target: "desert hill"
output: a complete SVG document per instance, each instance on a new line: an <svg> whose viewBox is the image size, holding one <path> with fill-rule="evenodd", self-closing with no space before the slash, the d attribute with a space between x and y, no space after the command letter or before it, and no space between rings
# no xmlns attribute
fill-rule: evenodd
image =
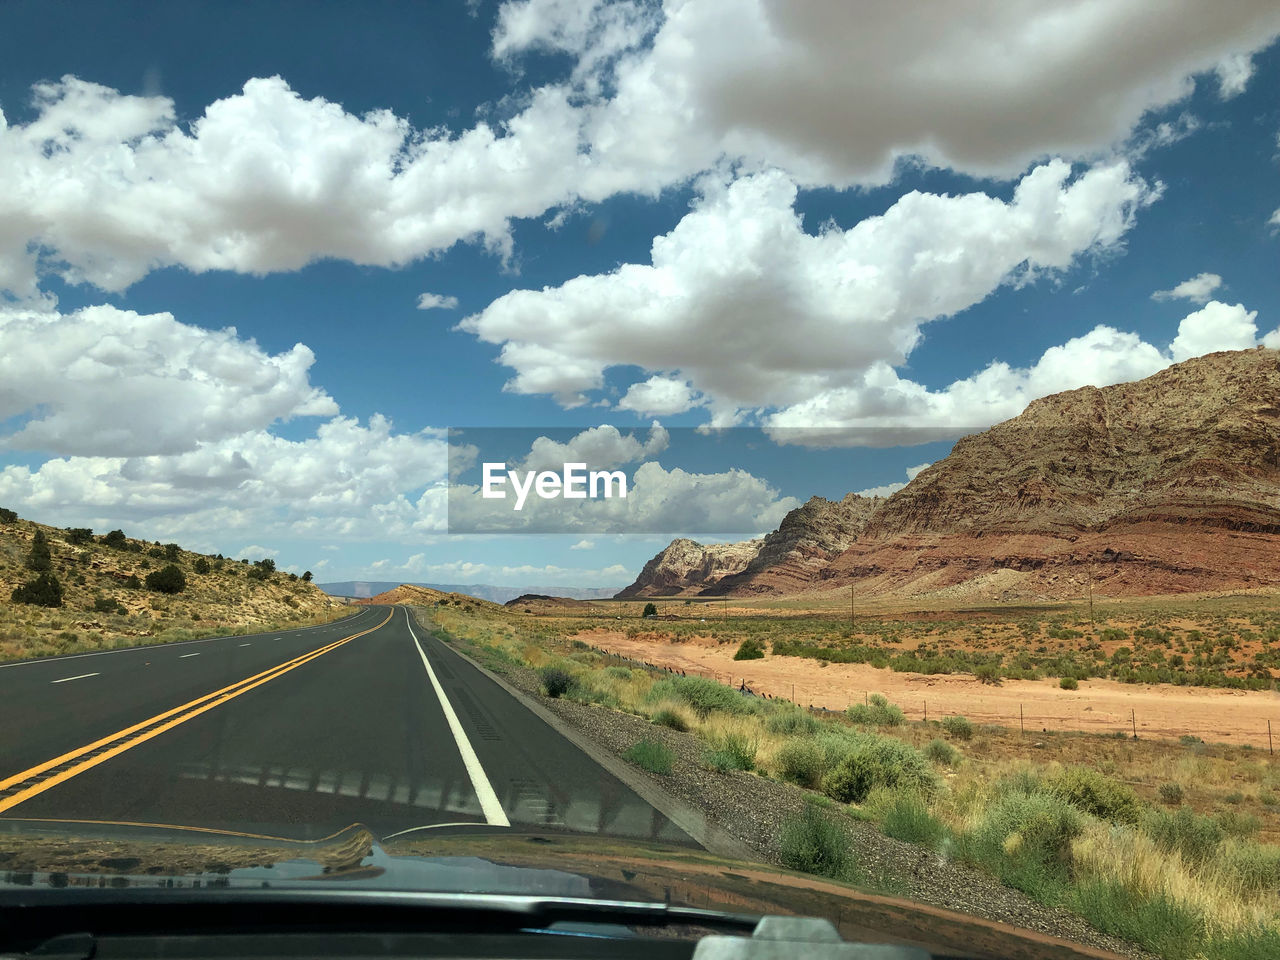
<svg viewBox="0 0 1280 960"><path fill-rule="evenodd" d="M276 571L271 563L252 564L118 535L109 539L88 529L64 529L28 521L7 510L0 510L0 659L14 659L187 638L201 634L308 623L341 615L344 607L313 584L294 575ZM171 565L179 569L186 584L176 593L148 587L147 577ZM47 570L32 569L29 563L38 533L47 545ZM25 594L21 590L44 576L52 576L58 589ZM21 602L22 596L42 602Z"/></svg>
<svg viewBox="0 0 1280 960"><path fill-rule="evenodd" d="M447 592L411 584L402 584L394 588L383 592L373 597L356 600L355 604L365 605L374 604L397 604L427 606L437 604L455 604L462 607L482 609L494 611L502 610L502 606L491 601L458 592Z"/></svg>
<svg viewBox="0 0 1280 960"><path fill-rule="evenodd" d="M847 497L839 504L817 498L790 513L741 571L711 580L666 575L682 594L783 594L853 585L861 595L915 595L934 593L982 598L1077 595L1089 587L1103 594L1128 595L1280 586L1280 350L1221 352L1180 363L1141 381L1101 388L1087 387L1035 400L1020 416L958 441L950 455L924 471L903 489L882 501ZM624 595L639 596L652 591L650 562ZM699 545L685 540L682 552L691 556Z"/></svg>
<svg viewBox="0 0 1280 960"><path fill-rule="evenodd" d="M765 541L761 539L737 543L704 545L684 537L675 540L648 562L635 582L617 594L618 598L674 596L697 592L729 576L740 573L755 559Z"/></svg>

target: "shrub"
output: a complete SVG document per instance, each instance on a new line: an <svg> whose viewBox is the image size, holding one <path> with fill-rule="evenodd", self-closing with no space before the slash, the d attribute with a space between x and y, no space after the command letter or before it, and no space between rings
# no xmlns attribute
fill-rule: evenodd
<svg viewBox="0 0 1280 960"><path fill-rule="evenodd" d="M938 786L938 777L921 752L898 740L876 737L862 741L825 776L823 783L823 792L835 799L845 803L862 803L873 788L880 787L913 789L925 797L931 795Z"/></svg>
<svg viewBox="0 0 1280 960"><path fill-rule="evenodd" d="M113 598L101 597L95 597L93 604L93 608L95 612L106 613L115 612L117 608L117 603Z"/></svg>
<svg viewBox="0 0 1280 960"><path fill-rule="evenodd" d="M201 575L206 575L211 571L211 567L209 561L203 557L198 557L193 564L193 569L196 574Z"/></svg>
<svg viewBox="0 0 1280 960"><path fill-rule="evenodd" d="M180 548L178 544L174 543L169 543L164 546L164 557L173 563L178 560L180 556Z"/></svg>
<svg viewBox="0 0 1280 960"><path fill-rule="evenodd" d="M807 803L800 815L791 817L784 821L779 838L779 855L784 866L797 871L833 878L846 877L850 871L852 862L848 837L838 824L829 819L818 806Z"/></svg>
<svg viewBox="0 0 1280 960"><path fill-rule="evenodd" d="M776 754L776 761L779 775L783 780L806 788L815 789L820 787L826 768L822 749L810 738L793 737L784 742Z"/></svg>
<svg viewBox="0 0 1280 960"><path fill-rule="evenodd" d="M765 654L764 648L760 642L754 638L748 637L742 641L734 655L733 660L738 661L754 660L764 658Z"/></svg>
<svg viewBox="0 0 1280 960"><path fill-rule="evenodd" d="M955 765L959 760L961 755L959 751L948 742L940 738L935 738L925 747L925 754L933 763L949 766Z"/></svg>
<svg viewBox="0 0 1280 960"><path fill-rule="evenodd" d="M1256 815L1232 809L1224 811L1216 817L1218 823L1224 833L1231 837L1246 838L1255 835L1261 827L1261 821Z"/></svg>
<svg viewBox="0 0 1280 960"><path fill-rule="evenodd" d="M982 664L975 668L974 673L975 677L984 684L999 685L1001 681L1001 675L999 667L992 664Z"/></svg>
<svg viewBox="0 0 1280 960"><path fill-rule="evenodd" d="M1152 810L1143 817L1141 827L1161 849L1171 853L1176 852L1190 865L1199 865L1205 863L1215 854L1223 837L1222 827L1210 818L1198 815L1183 806L1174 812Z"/></svg>
<svg viewBox="0 0 1280 960"><path fill-rule="evenodd" d="M665 700L676 700L686 703L700 716L705 718L713 711L718 710L729 713L754 713L754 705L735 690L706 678L691 676L663 678L653 685L648 696L654 702Z"/></svg>
<svg viewBox="0 0 1280 960"><path fill-rule="evenodd" d="M148 589L168 594L174 594L182 592L186 586L186 577L180 568L173 564L169 564L161 569L148 574L144 581Z"/></svg>
<svg viewBox="0 0 1280 960"><path fill-rule="evenodd" d="M800 709L782 708L772 713L765 721L765 727L767 731L774 734L800 736L811 736L819 731L820 725L817 719L810 714Z"/></svg>
<svg viewBox="0 0 1280 960"><path fill-rule="evenodd" d="M1066 769L1049 781L1048 786L1051 792L1078 809L1104 820L1119 824L1136 824L1142 811L1142 803L1134 791L1126 785L1111 779L1089 767L1076 766Z"/></svg>
<svg viewBox="0 0 1280 960"><path fill-rule="evenodd" d="M943 823L929 811L926 803L918 796L910 792L894 795L884 809L881 824L883 832L890 837L935 848L946 837L947 830Z"/></svg>
<svg viewBox="0 0 1280 960"><path fill-rule="evenodd" d="M150 548L146 551L148 557L158 559L166 559L166 553L164 549L158 545Z"/></svg>
<svg viewBox="0 0 1280 960"><path fill-rule="evenodd" d="M93 533L91 528L69 528L66 532L66 538L69 543L77 545L83 545L93 542Z"/></svg>
<svg viewBox="0 0 1280 960"><path fill-rule="evenodd" d="M140 579L134 574L131 574L123 580L124 586L131 589L141 589L142 583Z"/></svg>
<svg viewBox="0 0 1280 960"><path fill-rule="evenodd" d="M704 755L704 762L710 767L720 772L735 770L750 770L754 768L758 742L741 733L726 732L712 738L710 748Z"/></svg>
<svg viewBox="0 0 1280 960"><path fill-rule="evenodd" d="M52 570L52 559L46 536L41 530L37 530L33 537L30 549L25 562L27 568L36 572L44 572Z"/></svg>
<svg viewBox="0 0 1280 960"><path fill-rule="evenodd" d="M958 715L944 717L941 723L942 728L948 735L957 739L967 741L972 738L974 731L973 723L966 717Z"/></svg>
<svg viewBox="0 0 1280 960"><path fill-rule="evenodd" d="M558 698L569 692L574 687L574 678L565 670L559 667L545 666L538 672L546 695L552 698Z"/></svg>
<svg viewBox="0 0 1280 960"><path fill-rule="evenodd" d="M313 579L313 575L311 571L307 569L303 574L301 578L303 582L310 583Z"/></svg>
<svg viewBox="0 0 1280 960"><path fill-rule="evenodd" d="M1077 679L1072 676L1062 676L1059 681L1059 687L1064 690L1077 690L1079 685Z"/></svg>
<svg viewBox="0 0 1280 960"><path fill-rule="evenodd" d="M970 861L994 871L1003 882L1042 900L1051 900L1062 884L1067 880L1071 857L1071 843L1083 830L1083 818L1078 810L1057 796L1044 792L1026 792L1010 790L988 807L962 847L962 854Z"/></svg>
<svg viewBox="0 0 1280 960"><path fill-rule="evenodd" d="M1161 802L1172 806L1176 806L1182 803L1184 798L1184 794L1183 790L1179 784L1174 782L1162 783L1158 789L1158 795Z"/></svg>
<svg viewBox="0 0 1280 960"><path fill-rule="evenodd" d="M1231 877L1240 891L1247 896L1262 894L1280 887L1280 848L1262 845L1252 842L1233 842L1226 845L1222 852L1222 869Z"/></svg>
<svg viewBox="0 0 1280 960"><path fill-rule="evenodd" d="M33 579L15 588L11 594L11 601L54 608L62 606L63 600L62 588L56 576L50 572L43 572Z"/></svg>
<svg viewBox="0 0 1280 960"><path fill-rule="evenodd" d="M1101 931L1137 943L1161 957L1184 958L1201 954L1197 947L1205 936L1205 924L1202 916L1162 894L1148 895L1113 880L1089 880L1071 891L1071 906Z"/></svg>
<svg viewBox="0 0 1280 960"><path fill-rule="evenodd" d="M0 522L9 523L14 523L18 520L18 516L16 512L10 509L4 508L0 508Z"/></svg>
<svg viewBox="0 0 1280 960"><path fill-rule="evenodd" d="M681 732L687 731L688 727L684 720L679 714L672 710L668 709L661 709L654 714L651 721L653 724L665 727Z"/></svg>
<svg viewBox="0 0 1280 960"><path fill-rule="evenodd" d="M846 715L855 723L883 726L899 726L905 721L903 711L880 694L874 694L869 697L867 704L851 704L846 711Z"/></svg>
<svg viewBox="0 0 1280 960"><path fill-rule="evenodd" d="M665 775L671 773L674 756L670 750L659 742L647 739L642 739L625 751L622 755L623 759L633 763L645 770L653 773Z"/></svg>
<svg viewBox="0 0 1280 960"><path fill-rule="evenodd" d="M643 609L641 616L644 618L656 617L658 613L656 605L652 602L648 602Z"/></svg>
<svg viewBox="0 0 1280 960"><path fill-rule="evenodd" d="M266 574L270 574L276 572L276 565L274 560L270 558L264 558L253 562L254 568L262 571Z"/></svg>

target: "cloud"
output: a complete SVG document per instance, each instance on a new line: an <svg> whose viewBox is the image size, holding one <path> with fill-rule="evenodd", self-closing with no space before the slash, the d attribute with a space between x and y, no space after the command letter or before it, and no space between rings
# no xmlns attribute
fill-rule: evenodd
<svg viewBox="0 0 1280 960"><path fill-rule="evenodd" d="M420 295L416 305L419 310L441 309L450 310L456 309L459 302L455 296L447 296L426 292Z"/></svg>
<svg viewBox="0 0 1280 960"><path fill-rule="evenodd" d="M865 497L887 497L907 486L910 481L914 480L916 476L932 464L924 463L906 469L907 480L902 482L894 482L857 491L857 495Z"/></svg>
<svg viewBox="0 0 1280 960"><path fill-rule="evenodd" d="M594 549L595 545L594 541L587 539L581 539L570 547L571 550L589 550Z"/></svg>
<svg viewBox="0 0 1280 960"><path fill-rule="evenodd" d="M141 314L108 306L92 306L67 314L0 307L0 420L23 419L20 429L0 439L0 446L83 456L131 456L182 452L297 417L332 416L339 411L332 397L309 383L308 372L316 358L302 343L274 357L232 328L214 331L180 323L169 313Z"/></svg>
<svg viewBox="0 0 1280 960"><path fill-rule="evenodd" d="M1249 54L1235 53L1227 56L1215 66L1215 70L1219 84L1220 99L1227 100L1243 92L1254 72L1254 66Z"/></svg>
<svg viewBox="0 0 1280 960"><path fill-rule="evenodd" d="M533 0L501 6L492 53L507 63L532 50L570 55L569 76L531 89L511 118L462 130L419 129L385 109L356 116L330 100L302 97L280 77L257 77L186 122L163 95L133 96L71 75L33 87L33 120L11 124L0 114L0 289L17 298L37 299L42 272L118 292L163 266L257 274L294 270L325 257L384 267L400 266L468 241L510 257L513 221L626 193L653 195L716 168L782 169L799 185L843 187L887 182L903 159L974 175L1011 178L1048 156L1092 162L1125 144L1148 112L1186 99L1197 75L1213 73L1224 96L1246 82L1251 54L1267 45L1280 27L1280 11L1267 0L1119 0L1115 2L995 5L975 0L947 4L924 21L904 3L834 4L788 0L693 0L665 5L660 18L652 4Z"/></svg>
<svg viewBox="0 0 1280 960"><path fill-rule="evenodd" d="M390 420L374 415L365 426L353 418L336 417L319 425L313 437L291 441L260 430L200 445L182 454L129 457L72 456L50 459L34 468L17 464L0 469L0 500L33 516L56 516L59 524L140 529L149 538L207 541L213 533L222 542L243 538L241 542L312 540L327 543L333 538L422 542L422 537L446 529L446 441L441 430L394 434Z"/></svg>
<svg viewBox="0 0 1280 960"><path fill-rule="evenodd" d="M632 365L661 374L629 389L621 405L630 410L661 404L672 410L698 392L718 425L748 409L791 405L863 381L873 371L902 364L919 340L924 322L956 313L984 299L1002 285L1020 285L1071 266L1082 255L1115 247L1130 227L1136 211L1159 194L1121 163L1097 167L1072 179L1069 165L1056 160L1027 173L1008 202L979 193L953 196L908 192L882 215L867 218L846 231L829 224L816 234L806 233L795 209L796 185L776 170L713 186L671 232L652 241L650 264L627 264L608 274L577 277L553 289L511 291L458 325L487 342L501 344L500 361L515 371L505 388L515 393L549 393L566 407L587 402L587 392L602 388L606 368Z"/></svg>
<svg viewBox="0 0 1280 960"><path fill-rule="evenodd" d="M235 553L237 557L259 558L274 557L280 554L278 550L252 544L243 547Z"/></svg>
<svg viewBox="0 0 1280 960"><path fill-rule="evenodd" d="M1020 414L1033 399L1085 386L1103 386L1145 378L1176 362L1215 351L1251 348L1258 344L1280 348L1280 328L1257 340L1256 311L1212 301L1203 308L1184 317L1167 352L1133 334L1104 325L1046 350L1037 362L1023 369L996 360L979 372L936 391L900 377L888 366L869 373L860 386L830 391L769 416L766 430L779 443L830 446L886 443L896 432L907 442L926 430L938 430L950 424L952 437L972 432Z"/></svg>
<svg viewBox="0 0 1280 960"><path fill-rule="evenodd" d="M655 375L646 381L632 384L617 404L617 409L633 411L642 416L659 416L672 415L688 411L699 403L696 392L692 390L688 382L680 379Z"/></svg>
<svg viewBox="0 0 1280 960"><path fill-rule="evenodd" d="M607 424L581 431L564 444L541 435L532 442L529 452L519 464L519 470L561 470L566 463L583 462L592 470L610 470L623 465L649 459L656 456L666 449L669 443L669 433L656 421L650 428L648 437L641 441L633 431L625 433Z"/></svg>
<svg viewBox="0 0 1280 960"><path fill-rule="evenodd" d="M1257 330L1255 322L1257 311L1247 311L1242 304L1228 305L1215 300L1205 305L1201 310L1189 314L1180 322L1177 336L1170 345L1170 352L1175 362L1221 350L1247 349L1255 346Z"/></svg>
<svg viewBox="0 0 1280 960"><path fill-rule="evenodd" d="M468 584L487 583L491 584L584 585L624 585L634 579L635 572L619 564L592 569L582 568L568 568L550 564L541 566L528 564L502 565L469 561L453 561L442 563L426 563L424 555L418 553L401 565L392 567L390 561L381 561L373 566L379 569L390 567L434 582Z"/></svg>
<svg viewBox="0 0 1280 960"><path fill-rule="evenodd" d="M477 486L454 484L449 490L449 528L452 533L565 533L614 534L694 532L741 533L757 534L775 528L788 511L801 504L795 497L783 497L769 482L738 468L716 473L696 473L677 468L667 469L655 461L647 461L631 471L626 498L572 500L528 498L520 512L512 510L512 500L483 499Z"/></svg>
<svg viewBox="0 0 1280 960"><path fill-rule="evenodd" d="M1201 304L1207 303L1213 293L1221 287L1223 282L1222 278L1216 274L1205 272L1197 275L1176 285L1173 289L1156 291L1150 296L1155 301L1166 301L1176 299L1184 299Z"/></svg>

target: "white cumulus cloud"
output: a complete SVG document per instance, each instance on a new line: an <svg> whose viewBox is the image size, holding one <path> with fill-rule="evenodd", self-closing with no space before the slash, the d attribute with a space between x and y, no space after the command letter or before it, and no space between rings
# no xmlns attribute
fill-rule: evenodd
<svg viewBox="0 0 1280 960"><path fill-rule="evenodd" d="M420 310L442 309L449 310L456 309L459 302L457 298L453 296L441 295L424 291L419 297L416 306Z"/></svg>
<svg viewBox="0 0 1280 960"><path fill-rule="evenodd" d="M1166 301L1177 299L1184 299L1201 304L1207 303L1215 291L1221 287L1223 282L1222 277L1213 273L1204 272L1197 275L1176 285L1172 289L1155 291L1151 296L1153 300Z"/></svg>

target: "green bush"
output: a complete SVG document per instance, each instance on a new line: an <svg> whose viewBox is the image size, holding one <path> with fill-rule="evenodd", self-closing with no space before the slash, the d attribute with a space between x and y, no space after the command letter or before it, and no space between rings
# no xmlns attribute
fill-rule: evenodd
<svg viewBox="0 0 1280 960"><path fill-rule="evenodd" d="M147 588L161 593L174 594L182 592L186 587L186 577L180 568L170 563L161 569L148 574L145 580Z"/></svg>
<svg viewBox="0 0 1280 960"><path fill-rule="evenodd" d="M150 548L146 551L147 556L156 559L166 559L166 553L164 549L158 545Z"/></svg>
<svg viewBox="0 0 1280 960"><path fill-rule="evenodd" d="M1207 934L1202 916L1163 895L1146 896L1116 881L1090 880L1079 885L1071 892L1071 906L1101 931L1136 943L1166 960L1182 960L1202 953L1198 948Z"/></svg>
<svg viewBox="0 0 1280 960"><path fill-rule="evenodd" d="M552 698L558 698L569 692L574 686L574 678L565 670L559 667L545 666L539 670L539 674L545 694Z"/></svg>
<svg viewBox="0 0 1280 960"><path fill-rule="evenodd" d="M826 768L822 749L810 738L793 737L785 742L778 750L776 760L780 777L784 780L806 788L815 789L820 788Z"/></svg>
<svg viewBox="0 0 1280 960"><path fill-rule="evenodd" d="M1141 827L1159 847L1167 852L1177 852L1187 864L1198 865L1205 863L1215 854L1223 838L1223 828L1212 819L1198 815L1183 806L1176 811L1150 810L1142 818Z"/></svg>
<svg viewBox="0 0 1280 960"><path fill-rule="evenodd" d="M95 597L93 604L94 612L107 613L115 612L117 608L118 604L113 598L101 597Z"/></svg>
<svg viewBox="0 0 1280 960"><path fill-rule="evenodd" d="M1232 876L1239 890L1247 896L1257 895L1280 888L1280 848L1262 845L1248 841L1235 841L1224 845L1221 855L1222 868Z"/></svg>
<svg viewBox="0 0 1280 960"><path fill-rule="evenodd" d="M617 665L612 665L605 668L604 673L611 678L627 681L633 679L633 673L631 669L625 666Z"/></svg>
<svg viewBox="0 0 1280 960"><path fill-rule="evenodd" d="M735 770L747 771L754 768L758 743L744 734L729 732L713 737L709 748L704 755L704 762L710 767L720 772Z"/></svg>
<svg viewBox="0 0 1280 960"><path fill-rule="evenodd" d="M198 557L193 563L193 569L196 574L201 575L205 575L209 574L211 570L211 566L208 560L203 557Z"/></svg>
<svg viewBox="0 0 1280 960"><path fill-rule="evenodd" d="M1068 878L1071 859L1071 843L1082 832L1084 820L1079 811L1056 795L1045 792L1025 792L1010 790L988 807L973 830L965 836L960 848L963 858L992 871L1005 883L1044 901L1053 901Z"/></svg>
<svg viewBox="0 0 1280 960"><path fill-rule="evenodd" d="M90 543L94 540L92 529L88 528L68 528L66 532L66 538L69 543L77 545L82 545Z"/></svg>
<svg viewBox="0 0 1280 960"><path fill-rule="evenodd" d="M18 519L18 514L13 510L6 508L0 508L0 522L7 523L15 523Z"/></svg>
<svg viewBox="0 0 1280 960"><path fill-rule="evenodd" d="M992 664L982 664L974 669L974 676L982 683L994 685L999 685L1001 681L1001 675L1000 668Z"/></svg>
<svg viewBox="0 0 1280 960"><path fill-rule="evenodd" d="M1215 818L1225 834L1233 837L1244 838L1252 836L1257 833L1261 826L1261 821L1256 815L1232 809L1224 811Z"/></svg>
<svg viewBox="0 0 1280 960"><path fill-rule="evenodd" d="M1142 802L1131 788L1108 777L1089 767L1075 766L1066 769L1048 781L1049 790L1078 809L1104 820L1119 824L1137 824L1143 808Z"/></svg>
<svg viewBox="0 0 1280 960"><path fill-rule="evenodd" d="M1176 782L1162 783L1158 789L1158 796L1162 802L1171 806L1176 806L1182 803L1184 798L1184 793L1182 787Z"/></svg>
<svg viewBox="0 0 1280 960"><path fill-rule="evenodd" d="M656 605L650 602L645 605L641 614L642 618L648 618L657 616L658 612Z"/></svg>
<svg viewBox="0 0 1280 960"><path fill-rule="evenodd" d="M902 709L889 702L882 694L872 694L865 704L852 704L846 709L846 714L853 723L881 726L897 726L902 724L905 718Z"/></svg>
<svg viewBox="0 0 1280 960"><path fill-rule="evenodd" d="M56 576L50 572L43 572L33 579L13 589L10 599L16 603L22 603L53 608L61 607L63 602L63 590Z"/></svg>
<svg viewBox="0 0 1280 960"><path fill-rule="evenodd" d="M1079 685L1077 679L1072 676L1062 676L1059 681L1059 687L1064 690L1077 690Z"/></svg>
<svg viewBox="0 0 1280 960"><path fill-rule="evenodd" d="M123 581L124 586L130 589L141 589L142 583L140 579L134 574L130 574Z"/></svg>
<svg viewBox="0 0 1280 960"><path fill-rule="evenodd" d="M950 736L960 740L968 741L973 737L974 727L971 721L966 717L959 715L945 716L941 722L942 729Z"/></svg>
<svg viewBox="0 0 1280 960"><path fill-rule="evenodd" d="M935 738L925 747L925 754L933 763L949 766L955 765L959 760L961 755L959 751L948 742L940 738Z"/></svg>
<svg viewBox="0 0 1280 960"><path fill-rule="evenodd" d="M878 737L866 737L824 777L822 790L829 796L844 803L862 803L873 788L880 787L911 789L927 797L938 788L938 776L921 752L901 741Z"/></svg>
<svg viewBox="0 0 1280 960"><path fill-rule="evenodd" d="M887 836L933 848L938 846L946 836L947 830L943 823L930 812L925 801L913 793L907 792L894 795L882 812L881 829Z"/></svg>
<svg viewBox="0 0 1280 960"><path fill-rule="evenodd" d="M735 653L733 659L737 661L755 660L764 658L765 654L764 648L760 642L754 638L748 637L741 642L738 649Z"/></svg>
<svg viewBox="0 0 1280 960"><path fill-rule="evenodd" d="M681 716L677 713L669 709L661 709L654 714L651 721L653 724L669 728L680 732L684 732L688 729L687 725Z"/></svg>
<svg viewBox="0 0 1280 960"><path fill-rule="evenodd" d="M768 732L781 735L804 736L811 736L817 733L820 728L819 721L809 713L800 709L783 707L770 714L765 721L765 727Z"/></svg>
<svg viewBox="0 0 1280 960"><path fill-rule="evenodd" d="M663 678L653 685L648 696L654 702L673 699L686 703L700 716L706 718L713 710L741 714L754 712L755 708L752 702L733 689L706 678L691 676Z"/></svg>
<svg viewBox="0 0 1280 960"><path fill-rule="evenodd" d="M25 561L26 568L36 572L46 572L52 570L52 560L51 553L46 536L41 530L37 530L33 537L30 549Z"/></svg>
<svg viewBox="0 0 1280 960"><path fill-rule="evenodd" d="M671 773L674 757L673 753L664 745L654 740L642 739L622 753L623 759L635 764L643 769L652 773L665 775Z"/></svg>
<svg viewBox="0 0 1280 960"><path fill-rule="evenodd" d="M834 822L816 805L806 804L803 812L784 821L779 838L779 855L784 866L797 871L838 879L848 875L853 864L848 837L840 825Z"/></svg>

